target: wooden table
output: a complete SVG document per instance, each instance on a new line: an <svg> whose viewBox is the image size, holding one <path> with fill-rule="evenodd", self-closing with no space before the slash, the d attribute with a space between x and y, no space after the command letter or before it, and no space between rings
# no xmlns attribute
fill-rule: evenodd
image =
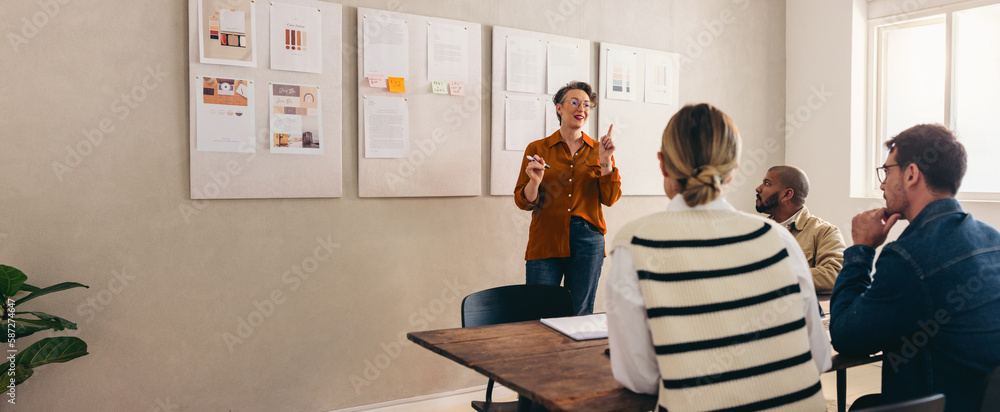
<svg viewBox="0 0 1000 412"><path fill-rule="evenodd" d="M650 411L656 408L657 396L636 394L622 387L612 376L609 357L604 353L608 346L608 339L576 341L536 321L466 328L461 328L407 333L407 337L417 344L467 367L471 368L552 411ZM837 370L838 408L843 412L846 390L846 368L879 361L881 357L854 357L834 355L831 371Z"/></svg>
<svg viewBox="0 0 1000 412"><path fill-rule="evenodd" d="M407 337L412 341L433 351L481 373L552 411L647 411L655 408L657 396L636 394L625 389L613 377L608 356L604 354L609 345L607 339L576 341L536 321L509 324L408 333Z"/></svg>

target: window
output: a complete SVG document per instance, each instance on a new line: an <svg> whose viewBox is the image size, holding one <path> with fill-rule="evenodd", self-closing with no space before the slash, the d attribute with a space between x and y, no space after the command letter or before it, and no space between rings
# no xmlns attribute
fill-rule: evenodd
<svg viewBox="0 0 1000 412"><path fill-rule="evenodd" d="M980 0L872 20L870 26L872 45L870 76L871 117L869 139L867 194L876 196L880 194L874 168L881 165L887 155L883 145L885 141L911 126L922 123L941 123L955 131L968 153L968 168L958 197L963 199L1000 200L1000 179L996 179L1000 157L1000 122L990 122L1000 117L1000 0L984 1Z"/></svg>

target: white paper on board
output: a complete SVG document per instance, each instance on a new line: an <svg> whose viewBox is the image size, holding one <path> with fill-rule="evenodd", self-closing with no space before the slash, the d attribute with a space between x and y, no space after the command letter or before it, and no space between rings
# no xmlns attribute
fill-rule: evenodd
<svg viewBox="0 0 1000 412"><path fill-rule="evenodd" d="M636 101L637 90L636 89L636 73L637 57L634 52L615 48L609 48L606 53L607 62L606 77L607 84L606 89L606 98L617 100Z"/></svg>
<svg viewBox="0 0 1000 412"><path fill-rule="evenodd" d="M587 76L587 62L582 61L582 52L578 46L573 44L553 42L547 43L547 94L554 94L563 86L572 81L588 81Z"/></svg>
<svg viewBox="0 0 1000 412"><path fill-rule="evenodd" d="M648 103L661 104L671 104L676 105L678 101L677 92L677 86L679 65L677 60L667 54L651 53L647 53L645 57L644 96L644 101Z"/></svg>
<svg viewBox="0 0 1000 412"><path fill-rule="evenodd" d="M255 8L252 0L230 0L222 4L217 1L205 0L198 0L197 4L198 22L198 46L200 63L256 67L256 54L257 47L255 38L256 26Z"/></svg>
<svg viewBox="0 0 1000 412"><path fill-rule="evenodd" d="M513 36L507 37L506 62L507 91L523 92L540 94L544 93L545 61L545 49L540 40Z"/></svg>
<svg viewBox="0 0 1000 412"><path fill-rule="evenodd" d="M365 158L408 158L410 153L410 134L408 116L408 108L406 99L401 97L365 96L364 101Z"/></svg>
<svg viewBox="0 0 1000 412"><path fill-rule="evenodd" d="M459 81L466 82L468 78L469 65L468 61L469 57L468 31L466 27L435 22L428 25L428 44L427 48L428 58L428 79L434 81Z"/></svg>
<svg viewBox="0 0 1000 412"><path fill-rule="evenodd" d="M299 154L323 154L325 147L323 143L322 116L322 108L320 96L320 90L319 86L271 83L269 87L270 113L270 153Z"/></svg>
<svg viewBox="0 0 1000 412"><path fill-rule="evenodd" d="M277 70L284 70L317 73L322 73L322 22L321 13L316 7L307 7L278 3L272 3L270 11L270 34L271 68Z"/></svg>
<svg viewBox="0 0 1000 412"><path fill-rule="evenodd" d="M381 74L390 77L397 77L409 79L409 54L408 29L407 24L404 20L391 18L386 14L365 15L363 19L364 65L364 72L360 76L366 76L372 74Z"/></svg>
<svg viewBox="0 0 1000 412"><path fill-rule="evenodd" d="M508 96L505 100L505 150L518 151L523 151L527 146L531 142L545 137L544 111L541 98L533 96Z"/></svg>
<svg viewBox="0 0 1000 412"><path fill-rule="evenodd" d="M194 76L193 83L196 94L196 147L197 151L239 152L250 153L255 152L254 91L253 83L243 79L234 79ZM234 92L239 88L245 90L245 96Z"/></svg>

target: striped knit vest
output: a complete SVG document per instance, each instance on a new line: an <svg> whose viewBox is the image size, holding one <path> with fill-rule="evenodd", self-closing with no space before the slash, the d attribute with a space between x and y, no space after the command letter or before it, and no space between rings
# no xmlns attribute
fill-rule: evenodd
<svg viewBox="0 0 1000 412"><path fill-rule="evenodd" d="M811 357L809 337L805 327L802 296L785 247L777 232L781 227L763 218L732 210L696 210L681 212L662 212L630 223L616 236L615 245L629 248L638 273L640 288L644 298L661 378L658 403L660 411L753 411L766 409L794 411L826 411L818 371Z"/></svg>

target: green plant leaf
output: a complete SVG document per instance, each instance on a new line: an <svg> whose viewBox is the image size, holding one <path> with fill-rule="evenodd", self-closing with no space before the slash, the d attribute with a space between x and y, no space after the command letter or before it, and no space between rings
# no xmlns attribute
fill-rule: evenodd
<svg viewBox="0 0 1000 412"><path fill-rule="evenodd" d="M43 322L40 324L33 323L38 321L19 321L15 319L15 327L14 331L15 335L15 339L20 339L31 335L39 331L52 329L52 325L47 322Z"/></svg>
<svg viewBox="0 0 1000 412"><path fill-rule="evenodd" d="M13 318L14 324L15 339L19 339L28 336L38 331L51 329L56 331L60 331L66 329L77 329L77 325L74 323L65 319L42 312L31 311L27 312L19 312L17 315L31 314L39 319Z"/></svg>
<svg viewBox="0 0 1000 412"><path fill-rule="evenodd" d="M76 337L63 336L61 337L55 337L45 338L34 343L17 354L15 361L15 366L23 366L29 369L33 369L46 364L66 362L88 354L87 349L87 344L82 340Z"/></svg>
<svg viewBox="0 0 1000 412"><path fill-rule="evenodd" d="M0 265L0 292L6 297L12 296L18 292L25 281L26 281L27 277L23 272L10 266Z"/></svg>
<svg viewBox="0 0 1000 412"><path fill-rule="evenodd" d="M28 314L32 315L43 321L56 322L60 324L59 326L55 327L55 330L72 329L77 329L77 325L73 322L67 320L63 318L38 311L26 311L22 312L18 312L17 315ZM19 319L15 319L16 322Z"/></svg>
<svg viewBox="0 0 1000 412"><path fill-rule="evenodd" d="M32 376L34 372L33 369L22 366L15 366L15 373L14 377L15 381L15 385L21 384L23 382L31 376Z"/></svg>
<svg viewBox="0 0 1000 412"><path fill-rule="evenodd" d="M52 293L78 287L89 288L89 286L74 282L64 282L37 290L19 299L15 302L15 306L23 303L29 300Z"/></svg>
<svg viewBox="0 0 1000 412"><path fill-rule="evenodd" d="M27 292L35 292L41 289L37 287L29 284L25 283L21 285L20 291Z"/></svg>

